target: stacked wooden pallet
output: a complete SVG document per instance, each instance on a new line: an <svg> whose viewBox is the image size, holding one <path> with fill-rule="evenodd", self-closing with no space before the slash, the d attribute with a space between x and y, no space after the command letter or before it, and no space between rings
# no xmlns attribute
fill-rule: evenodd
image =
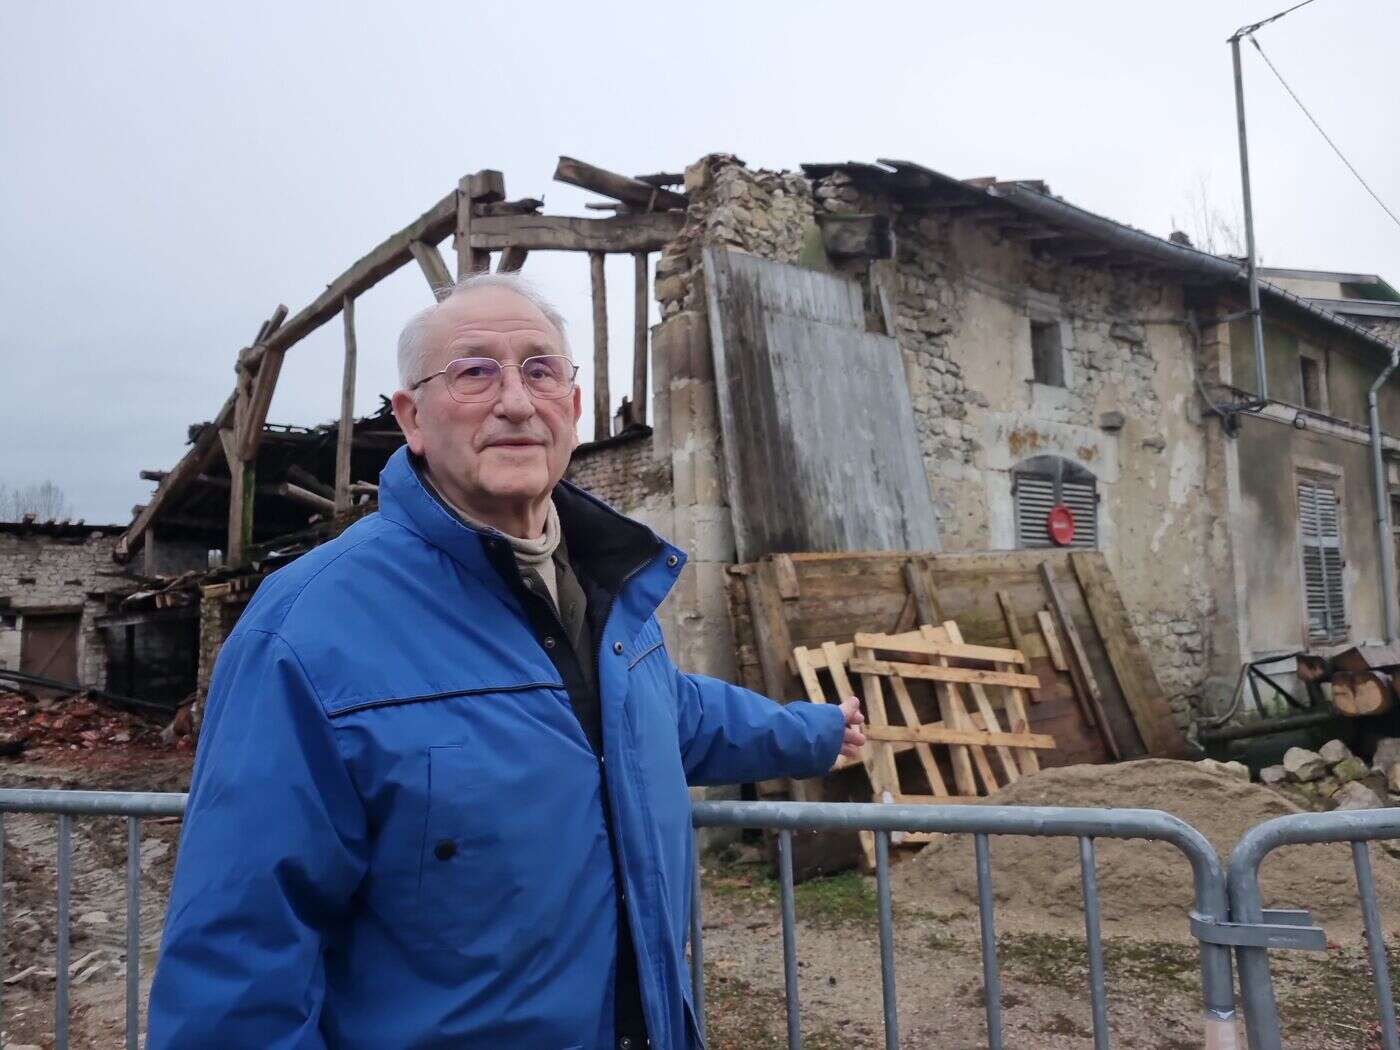
<svg viewBox="0 0 1400 1050"><path fill-rule="evenodd" d="M1052 735L1029 732L1028 700L1040 683L1035 676L1024 673L1027 659L1019 650L966 644L954 620L938 626L923 625L912 631L893 634L858 632L848 644L828 640L819 647L796 646L792 658L810 700L822 703L860 695L867 721L867 744L858 758L839 760L834 772L858 765L865 770L874 800L907 804L946 804L973 801L1040 769L1038 751L1056 747ZM873 864L873 840L868 834L861 837L867 861ZM904 843L926 842L929 836L910 834L898 837ZM895 702L894 712L886 704L886 689ZM802 798L805 788L796 783L793 792ZM860 677L860 692L852 684L852 675Z"/></svg>

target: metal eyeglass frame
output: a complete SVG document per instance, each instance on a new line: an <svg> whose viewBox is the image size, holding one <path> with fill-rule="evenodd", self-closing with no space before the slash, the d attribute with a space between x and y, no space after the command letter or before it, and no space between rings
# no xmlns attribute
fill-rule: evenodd
<svg viewBox="0 0 1400 1050"><path fill-rule="evenodd" d="M531 397L546 400L558 400L568 396L574 389L579 366L563 354L548 354L546 355L534 355L517 364L503 364L495 359L483 357L457 358L448 362L444 368L417 381L408 388L410 392L415 392L432 379L445 375L452 366L462 362L486 362L496 366L499 374L497 381L489 396L469 401L463 401L453 395L450 384L448 390L449 396L460 403L466 404L483 403L493 400L499 393L502 388L504 371L509 368L522 369L522 386ZM569 374L567 389L559 395L551 396L539 394L530 387L529 383L523 381L523 370L531 361L542 358L560 358L568 362L571 370Z"/></svg>

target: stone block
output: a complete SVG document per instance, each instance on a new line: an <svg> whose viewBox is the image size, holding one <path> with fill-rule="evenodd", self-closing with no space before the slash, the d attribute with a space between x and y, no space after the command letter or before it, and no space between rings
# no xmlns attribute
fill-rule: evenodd
<svg viewBox="0 0 1400 1050"><path fill-rule="evenodd" d="M1322 778L1327 772L1327 764L1318 753L1303 748L1293 747L1285 753L1283 764L1291 779L1297 782L1311 782Z"/></svg>
<svg viewBox="0 0 1400 1050"><path fill-rule="evenodd" d="M1390 737L1381 739L1378 744L1373 757L1373 768L1382 772L1387 772L1393 764L1400 763L1400 737Z"/></svg>
<svg viewBox="0 0 1400 1050"><path fill-rule="evenodd" d="M1285 782L1288 778L1288 772L1282 764L1261 768L1259 776L1260 782L1269 786L1277 786Z"/></svg>
<svg viewBox="0 0 1400 1050"><path fill-rule="evenodd" d="M1352 753L1345 743L1337 739L1327 741L1317 752L1329 766L1334 766L1352 757Z"/></svg>
<svg viewBox="0 0 1400 1050"><path fill-rule="evenodd" d="M1337 809L1342 811L1382 808L1386 804L1374 791L1362 784L1355 782L1344 784L1333 797Z"/></svg>
<svg viewBox="0 0 1400 1050"><path fill-rule="evenodd" d="M1393 793L1400 794L1400 761L1392 764L1385 772L1387 790Z"/></svg>
<svg viewBox="0 0 1400 1050"><path fill-rule="evenodd" d="M1332 767L1332 776L1344 783L1359 780L1367 776L1370 771L1365 762L1353 755L1349 755Z"/></svg>

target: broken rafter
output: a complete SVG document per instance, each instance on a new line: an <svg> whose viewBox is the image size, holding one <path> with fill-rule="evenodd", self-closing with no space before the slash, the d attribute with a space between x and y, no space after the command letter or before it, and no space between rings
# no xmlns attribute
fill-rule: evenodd
<svg viewBox="0 0 1400 1050"><path fill-rule="evenodd" d="M688 200L685 195L623 175L565 156L560 156L554 175L555 180L588 189L646 211L662 211L687 208Z"/></svg>
<svg viewBox="0 0 1400 1050"><path fill-rule="evenodd" d="M249 460L255 457L258 444L280 373L285 348L279 348L263 354L256 367L245 411L245 417L240 422L238 446L240 458ZM280 304L260 329L255 345L264 345L278 331L288 312L286 305Z"/></svg>
<svg viewBox="0 0 1400 1050"><path fill-rule="evenodd" d="M125 561L136 548L158 512L165 503L183 493L220 449L219 429L230 426L234 414L236 395L230 395L216 416L213 424L204 428L194 441L193 445L172 470L168 473L146 505L134 515L134 520L118 541L114 552L117 559Z"/></svg>

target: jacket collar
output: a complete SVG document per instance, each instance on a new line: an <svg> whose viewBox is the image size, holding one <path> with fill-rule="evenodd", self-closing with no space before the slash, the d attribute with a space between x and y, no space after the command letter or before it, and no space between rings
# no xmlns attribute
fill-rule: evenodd
<svg viewBox="0 0 1400 1050"><path fill-rule="evenodd" d="M442 551L468 571L487 580L497 579L503 556L513 560L508 539L496 529L481 529L468 525L437 496L420 476L420 462L405 445L396 450L381 472L379 486L379 509L382 516L403 526ZM560 519L561 528L572 565L610 592L617 593L624 581L668 547L650 528L624 515L571 482L561 481L552 494Z"/></svg>

